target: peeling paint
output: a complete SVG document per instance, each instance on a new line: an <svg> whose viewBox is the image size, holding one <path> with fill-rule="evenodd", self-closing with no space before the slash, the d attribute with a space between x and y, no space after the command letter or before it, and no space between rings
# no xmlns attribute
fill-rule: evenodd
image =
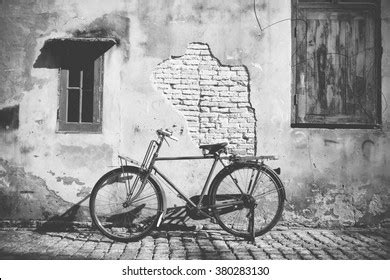
<svg viewBox="0 0 390 280"><path fill-rule="evenodd" d="M298 192L290 195L286 208L285 219L299 223L304 223L308 226L326 227L343 226L375 225L389 211L390 201L390 190L373 184L358 187L351 185L347 187L334 185L327 183L329 179L324 179L324 182L318 181L319 183L300 187Z"/></svg>
<svg viewBox="0 0 390 280"><path fill-rule="evenodd" d="M66 211L72 204L65 201L48 188L44 180L27 172L22 168L13 166L8 162L0 158L0 166L6 171L0 175L0 187L0 219L20 219L24 220L33 219L41 219L50 212L50 215L59 214Z"/></svg>
<svg viewBox="0 0 390 280"><path fill-rule="evenodd" d="M62 181L64 185L72 185L74 183L78 185L85 185L85 183L80 181L78 178L74 178L70 176L64 176L62 177L56 177L57 182L61 182Z"/></svg>
<svg viewBox="0 0 390 280"><path fill-rule="evenodd" d="M77 197L85 197L90 195L92 190L92 188L84 186L79 190L78 194L77 192Z"/></svg>

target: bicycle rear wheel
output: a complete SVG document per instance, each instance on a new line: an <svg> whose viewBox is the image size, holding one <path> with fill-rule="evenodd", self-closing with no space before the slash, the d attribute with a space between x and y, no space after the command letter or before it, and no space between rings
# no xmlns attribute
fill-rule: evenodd
<svg viewBox="0 0 390 280"><path fill-rule="evenodd" d="M104 175L96 184L92 191L90 199L90 212L93 222L104 235L114 240L127 242L139 240L149 233L156 224L160 216L163 212L163 200L161 191L159 186L150 176L146 181L142 189L141 186L145 176L138 167L128 166L113 170Z"/></svg>
<svg viewBox="0 0 390 280"><path fill-rule="evenodd" d="M228 232L239 237L251 238L254 232L254 236L258 236L263 234L270 230L279 220L283 211L285 195L283 186L280 180L274 172L266 166L253 163L236 163L222 170L215 178L210 189L210 206L214 211L214 216L221 227ZM251 206L254 210L254 219L253 224L254 228L250 228L250 212Z"/></svg>

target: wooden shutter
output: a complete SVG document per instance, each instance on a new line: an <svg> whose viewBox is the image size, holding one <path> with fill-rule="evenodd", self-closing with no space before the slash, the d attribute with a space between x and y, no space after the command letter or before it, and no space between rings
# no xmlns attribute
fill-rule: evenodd
<svg viewBox="0 0 390 280"><path fill-rule="evenodd" d="M94 62L94 97L93 112L94 110L93 117L93 122L96 123L101 123L102 114L102 110L103 82L103 65L104 61L103 56L99 56Z"/></svg>
<svg viewBox="0 0 390 280"><path fill-rule="evenodd" d="M361 125L373 126L379 124L380 85L379 81L377 35L377 18L376 9L369 8L363 9L346 6L335 8L315 8L311 7L303 8L298 7L296 14L298 19L293 26L293 37L295 50L293 50L294 84L294 116L295 124L310 124L335 126L340 125Z"/></svg>
<svg viewBox="0 0 390 280"><path fill-rule="evenodd" d="M60 69L59 72L59 96L58 119L58 130L62 130L67 120L67 94L69 70L65 69Z"/></svg>

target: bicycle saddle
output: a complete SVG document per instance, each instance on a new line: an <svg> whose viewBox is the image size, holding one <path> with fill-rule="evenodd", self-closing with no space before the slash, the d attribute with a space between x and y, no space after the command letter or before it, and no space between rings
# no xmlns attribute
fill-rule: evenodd
<svg viewBox="0 0 390 280"><path fill-rule="evenodd" d="M209 154L214 154L220 151L226 146L229 144L226 142L221 142L223 143L210 144L200 145L199 148L205 150L207 150Z"/></svg>

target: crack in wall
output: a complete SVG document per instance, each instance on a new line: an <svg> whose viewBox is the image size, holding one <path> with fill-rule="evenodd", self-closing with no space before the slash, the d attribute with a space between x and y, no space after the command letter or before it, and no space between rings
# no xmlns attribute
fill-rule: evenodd
<svg viewBox="0 0 390 280"><path fill-rule="evenodd" d="M189 132L193 141L199 145L229 141L228 151L239 154L255 155L256 149L256 124L255 111L250 102L249 72L245 66L234 66L222 65L217 58L213 56L207 44L195 42L189 44L184 56L173 57L160 63L153 72L154 82L158 89L163 91L165 96L177 110L183 114L187 122Z"/></svg>

